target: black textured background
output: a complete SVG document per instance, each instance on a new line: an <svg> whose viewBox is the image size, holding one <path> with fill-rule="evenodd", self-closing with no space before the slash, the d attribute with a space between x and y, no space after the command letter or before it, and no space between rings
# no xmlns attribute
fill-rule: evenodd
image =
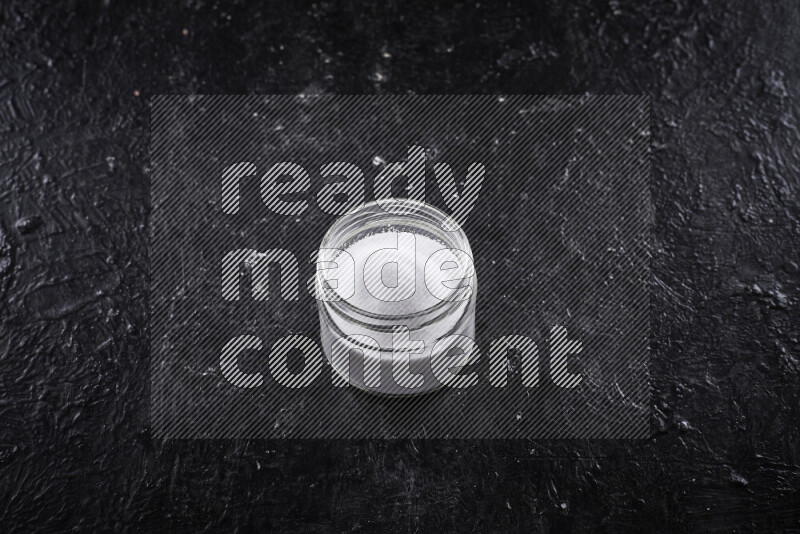
<svg viewBox="0 0 800 534"><path fill-rule="evenodd" d="M225 6L211 2L66 2L38 6L24 0L7 0L0 9L0 293L0 524L4 532L40 530L247 530L258 525L280 531L567 531L774 531L800 529L798 261L800 143L796 94L800 77L800 8L796 2L696 2L548 1L522 8L488 4L378 3L374 5L282 3ZM332 441L158 442L148 432L148 96L159 93L650 93L653 112L653 196L656 210L653 294L653 436L634 442L424 441Z"/></svg>

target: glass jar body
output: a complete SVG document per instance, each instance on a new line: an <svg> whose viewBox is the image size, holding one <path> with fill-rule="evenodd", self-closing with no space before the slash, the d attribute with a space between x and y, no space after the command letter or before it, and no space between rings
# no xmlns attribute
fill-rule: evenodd
<svg viewBox="0 0 800 534"><path fill-rule="evenodd" d="M474 340L477 280L472 263L472 253L465 235L455 222L440 210L423 203L405 200L385 200L366 204L338 219L323 239L317 261L319 265L353 265L354 288L338 281L332 285L318 269L314 281L317 298L323 350L343 386L347 384L372 392L389 395L411 395L433 391L443 385L431 365L431 358L439 354L447 339ZM401 279L406 282L413 278L414 291L397 296ZM456 351L455 364L450 367L454 372L469 360L470 350L461 350L464 359L459 361ZM391 269L376 260L376 255L386 254L387 263L396 270L393 278ZM386 294L379 292L389 285Z"/></svg>

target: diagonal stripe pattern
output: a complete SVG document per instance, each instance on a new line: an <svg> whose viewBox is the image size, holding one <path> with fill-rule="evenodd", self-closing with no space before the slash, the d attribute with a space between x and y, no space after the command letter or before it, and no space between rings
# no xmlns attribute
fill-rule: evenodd
<svg viewBox="0 0 800 534"><path fill-rule="evenodd" d="M649 99L641 96L175 96L154 97L151 118L151 329L152 427L157 436L173 438L276 437L307 438L395 438L400 437L477 438L643 438L649 434L649 242L652 213L649 190ZM479 284L476 340L481 357L463 373L477 372L478 384L411 398L382 398L344 385L322 354L315 299L305 288L314 275L314 252L334 218L372 199L393 196L401 192L444 209L469 237ZM356 349L337 352L362 383L373 384L392 375L363 364ZM379 298L396 298L376 274L373 286ZM397 265L397 276L414 276L414 265Z"/></svg>

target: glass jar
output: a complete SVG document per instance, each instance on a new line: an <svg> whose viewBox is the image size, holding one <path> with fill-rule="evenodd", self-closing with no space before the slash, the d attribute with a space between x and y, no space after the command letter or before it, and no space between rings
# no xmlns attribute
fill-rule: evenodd
<svg viewBox="0 0 800 534"><path fill-rule="evenodd" d="M318 304L323 350L334 370L337 386L351 385L371 392L392 395L411 395L434 391L446 381L431 357L460 348L448 367L454 373L470 362L474 346L477 281L472 260L472 254L466 235L455 221L437 208L418 201L385 199L360 206L337 220L324 236L317 257L318 271L311 281Z"/></svg>

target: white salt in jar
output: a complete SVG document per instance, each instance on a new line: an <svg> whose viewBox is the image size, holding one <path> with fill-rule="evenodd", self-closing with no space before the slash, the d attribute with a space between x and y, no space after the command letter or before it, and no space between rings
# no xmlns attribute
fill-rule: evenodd
<svg viewBox="0 0 800 534"><path fill-rule="evenodd" d="M432 391L447 382L441 356L447 353L454 357L447 365L454 374L474 357L475 306L477 285L470 246L462 229L448 216L433 206L417 201L388 199L366 204L337 219L324 237L317 258L318 270L311 283L317 296L323 349L338 378L338 385L350 385L373 392L392 395L411 395Z"/></svg>

